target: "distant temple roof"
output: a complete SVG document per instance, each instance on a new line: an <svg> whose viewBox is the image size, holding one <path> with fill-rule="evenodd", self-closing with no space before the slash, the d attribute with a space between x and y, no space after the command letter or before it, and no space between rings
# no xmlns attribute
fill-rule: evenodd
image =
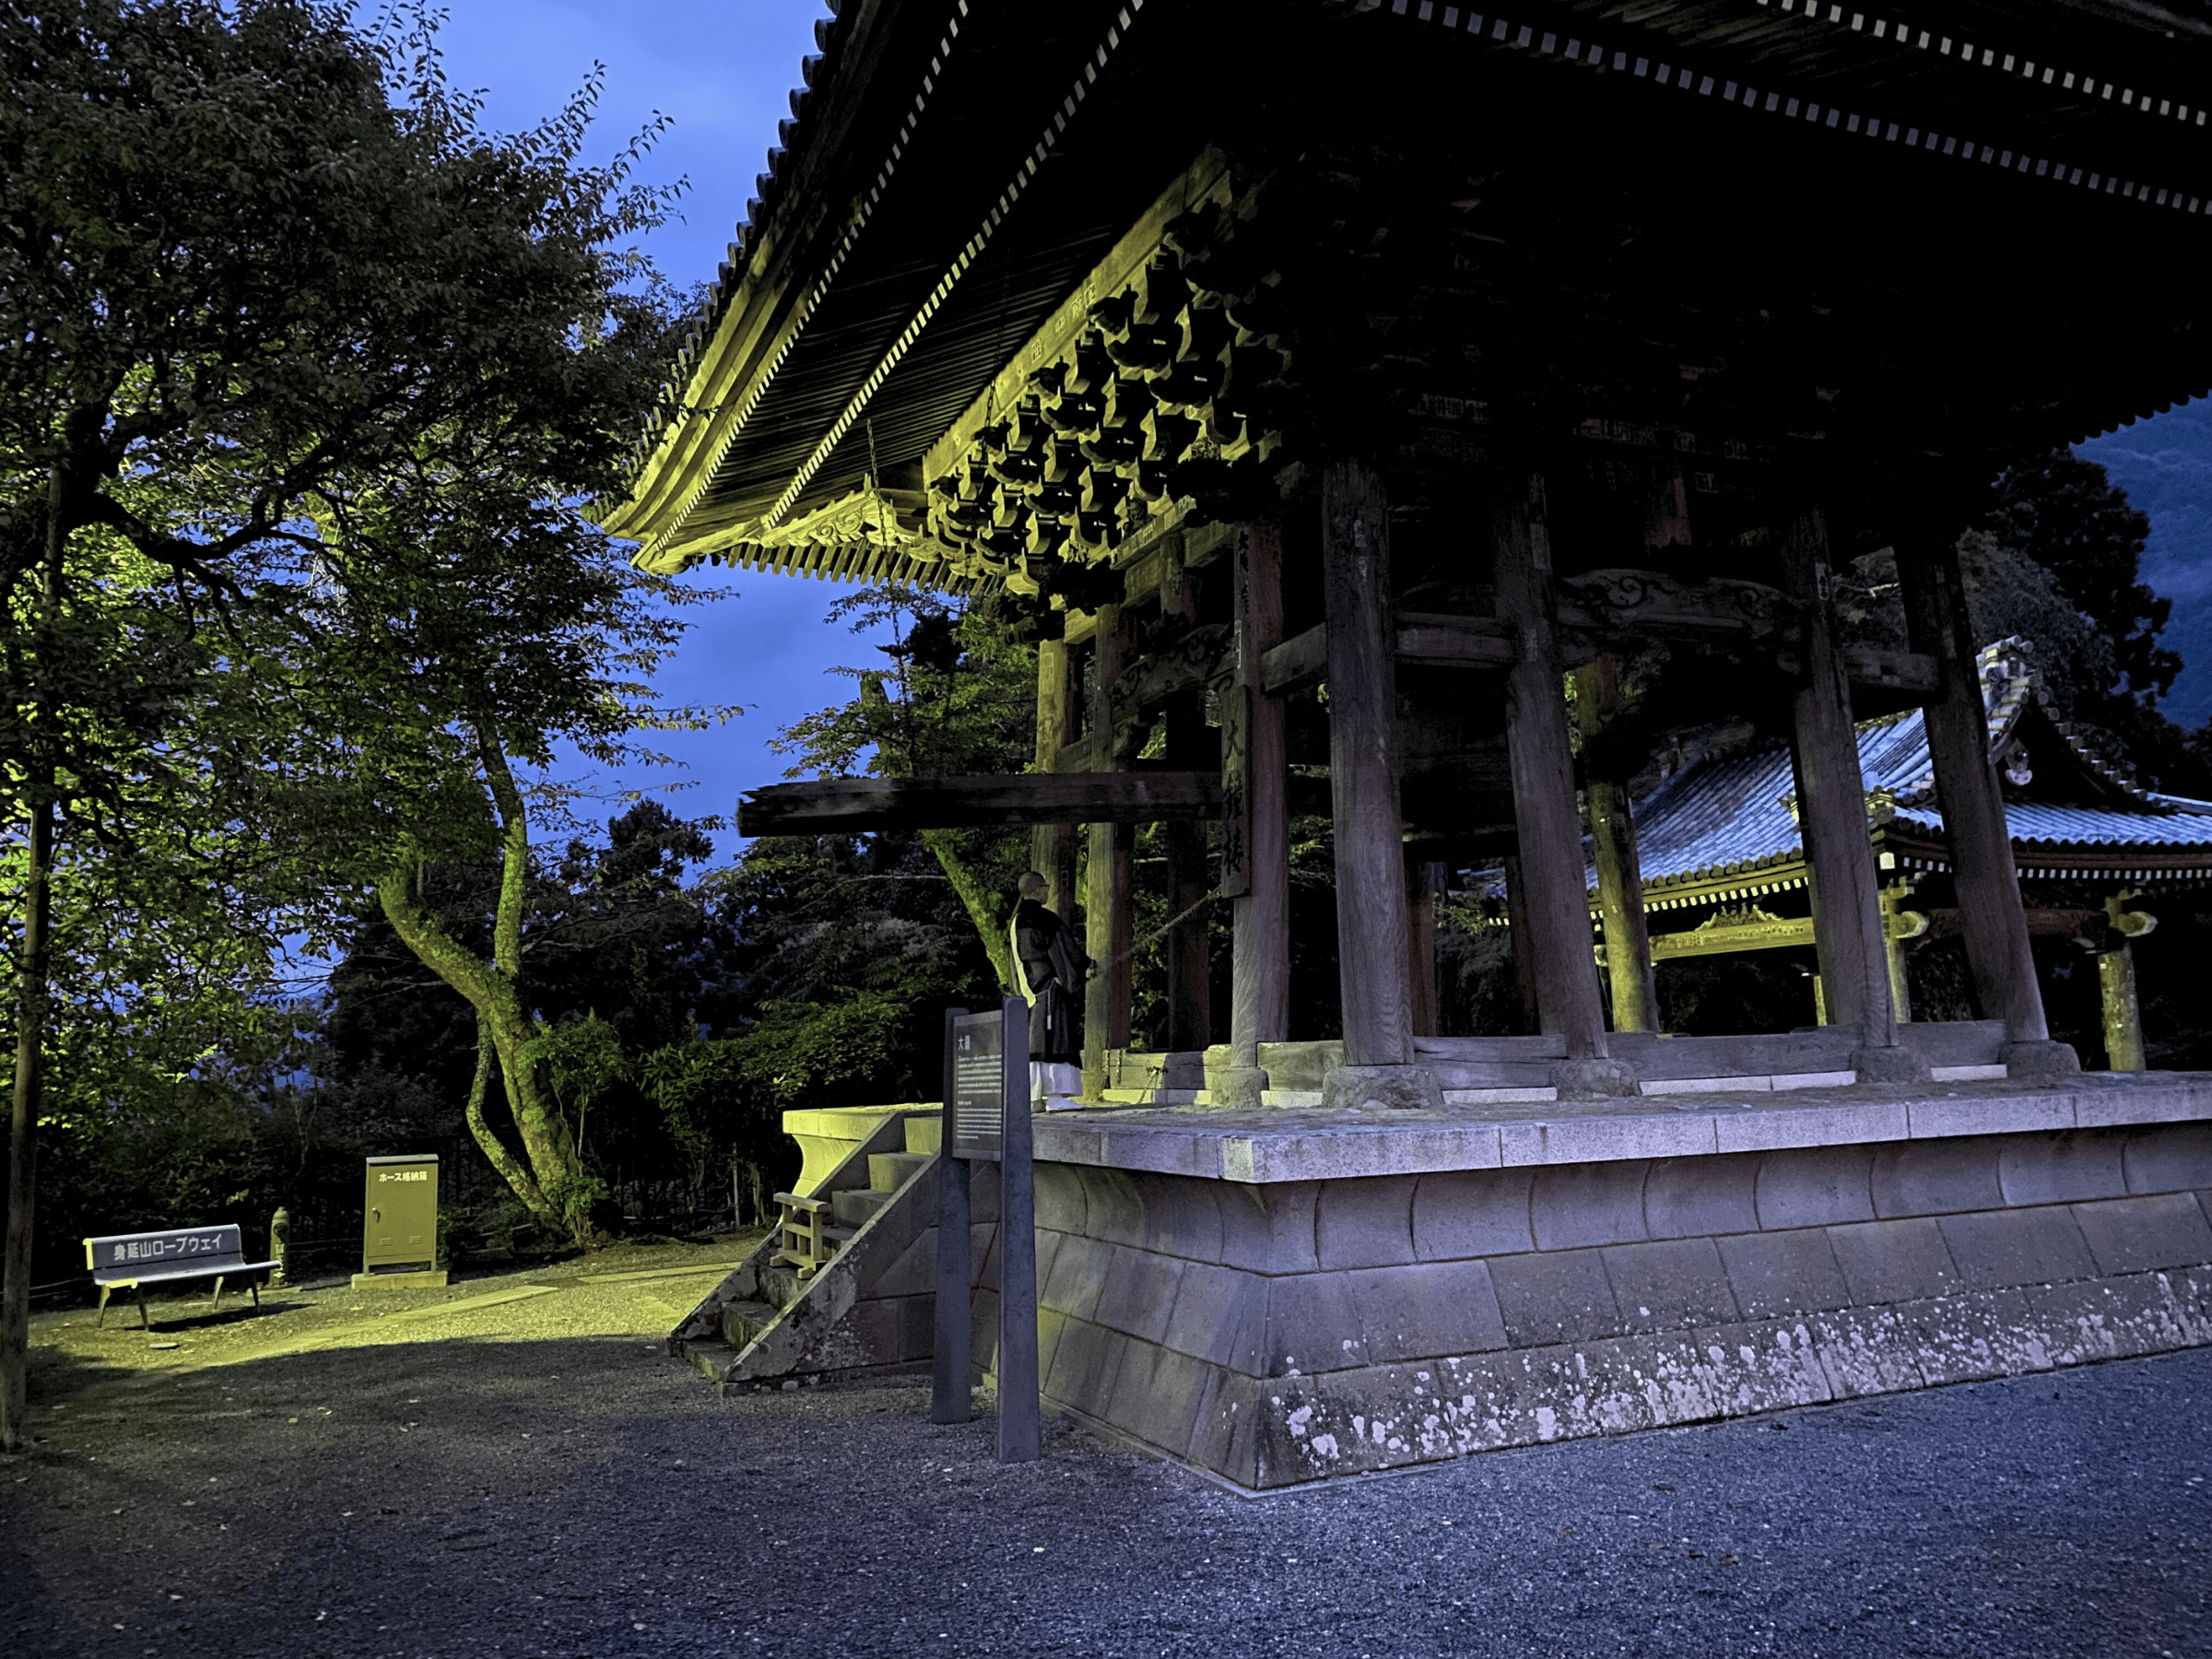
<svg viewBox="0 0 2212 1659"><path fill-rule="evenodd" d="M2006 821L2024 877L2117 873L2112 853L2141 849L2146 875L2212 872L2212 804L2147 792L2058 719L2041 686L2025 641L2008 638L1980 653L1993 759L2005 768ZM1667 778L1637 809L1637 836L1647 909L1705 903L1799 885L1803 878L1803 843L1794 809L1796 787L1788 746L1777 744L1725 759L1698 761ZM1917 846L1898 854L1906 866L1944 868L1944 830L1922 710L1859 724L1860 762L1868 797L1869 821L1878 839Z"/></svg>

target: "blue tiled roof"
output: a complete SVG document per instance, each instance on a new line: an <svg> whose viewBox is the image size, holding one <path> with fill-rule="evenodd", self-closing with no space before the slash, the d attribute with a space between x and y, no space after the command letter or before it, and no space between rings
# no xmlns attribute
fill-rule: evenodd
<svg viewBox="0 0 2212 1659"><path fill-rule="evenodd" d="M1724 760L1693 764L1666 780L1637 810L1637 838L1645 886L1699 877L1755 872L1762 867L1794 862L1802 856L1801 831L1784 798L1794 796L1795 784L1789 749L1779 746ZM2212 804L2152 796L2141 811L2008 802L2007 823L2016 844L2024 847L2212 847ZM1912 797L1926 789L1932 769L1920 710L1865 724L1857 730L1860 764L1866 788L1907 798L1895 807L1895 818L1937 835L1944 831L1940 810Z"/></svg>

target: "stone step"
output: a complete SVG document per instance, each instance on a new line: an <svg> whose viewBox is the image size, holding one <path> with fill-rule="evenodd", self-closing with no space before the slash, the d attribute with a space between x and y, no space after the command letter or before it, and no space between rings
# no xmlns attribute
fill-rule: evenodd
<svg viewBox="0 0 2212 1659"><path fill-rule="evenodd" d="M795 1269L781 1265L770 1265L760 1269L758 1276L758 1288L763 1300L778 1309L788 1308L805 1288L805 1284L797 1277Z"/></svg>
<svg viewBox="0 0 2212 1659"><path fill-rule="evenodd" d="M940 1151L942 1147L942 1115L912 1115L904 1120L905 1151L910 1154L931 1156Z"/></svg>
<svg viewBox="0 0 2212 1659"><path fill-rule="evenodd" d="M871 1154L868 1159L870 1190L888 1194L894 1194L929 1161L928 1154L908 1153Z"/></svg>
<svg viewBox="0 0 2212 1659"><path fill-rule="evenodd" d="M891 1194L888 1193L855 1189L837 1192L831 1195L833 1218L838 1224L856 1229L881 1210L890 1200Z"/></svg>
<svg viewBox="0 0 2212 1659"><path fill-rule="evenodd" d="M766 1302L749 1300L724 1304L722 1311L721 1325L724 1341L733 1348L741 1349L748 1346L780 1316L780 1309Z"/></svg>

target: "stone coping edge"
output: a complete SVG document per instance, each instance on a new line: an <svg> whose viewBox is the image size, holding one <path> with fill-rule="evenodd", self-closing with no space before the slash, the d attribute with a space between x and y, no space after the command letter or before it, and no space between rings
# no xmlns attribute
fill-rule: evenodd
<svg viewBox="0 0 2212 1659"><path fill-rule="evenodd" d="M1724 1154L1989 1135L2088 1129L2212 1120L2212 1073L2121 1078L2094 1075L2041 1088L2018 1088L1985 1084L1937 1094L1865 1098L1841 1091L1804 1091L1788 1103L1700 1101L1697 1106L1531 1116L1510 1120L1422 1112L1379 1113L1290 1109L1112 1109L1053 1114L1034 1123L1034 1154L1040 1161L1145 1171L1251 1184Z"/></svg>

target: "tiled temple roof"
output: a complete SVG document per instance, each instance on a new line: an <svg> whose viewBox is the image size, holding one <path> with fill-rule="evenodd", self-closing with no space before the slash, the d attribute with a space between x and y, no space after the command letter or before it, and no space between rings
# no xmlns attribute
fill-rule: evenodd
<svg viewBox="0 0 2212 1659"><path fill-rule="evenodd" d="M1637 809L1638 846L1647 896L1664 904L1665 888L1735 877L1753 888L1769 870L1789 886L1801 877L1803 841L1793 808L1795 786L1789 748L1776 745L1729 759L1695 763L1668 778ZM2031 709L2039 709L2083 770L2100 784L2111 804L2087 805L2006 800L2007 824L2018 850L2212 849L2212 805L2146 792L2058 720L2043 696L2023 641L2006 639L1980 653L1993 759L2002 760L2021 743L2020 723ZM1858 726L1858 747L1871 823L1896 822L1940 838L1944 830L1922 710L1914 710ZM2019 756L2030 773L2039 758L2030 748Z"/></svg>

